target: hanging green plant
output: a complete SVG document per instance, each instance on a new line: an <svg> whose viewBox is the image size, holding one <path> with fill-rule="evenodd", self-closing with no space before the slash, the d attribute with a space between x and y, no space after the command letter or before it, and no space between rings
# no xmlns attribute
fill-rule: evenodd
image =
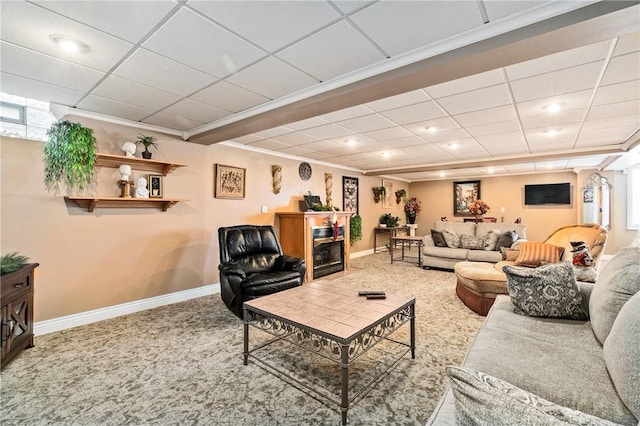
<svg viewBox="0 0 640 426"><path fill-rule="evenodd" d="M356 241L360 241L362 238L362 220L361 216L356 213L355 215L351 216L350 221L350 244L353 245Z"/></svg>
<svg viewBox="0 0 640 426"><path fill-rule="evenodd" d="M20 255L16 252L12 252L0 257L0 275L2 275L16 271L28 264L29 258L25 256Z"/></svg>
<svg viewBox="0 0 640 426"><path fill-rule="evenodd" d="M93 181L96 156L96 141L92 129L84 127L79 123L73 123L67 120L63 120L52 124L47 132L48 138L44 150L44 160L45 164L44 177L45 186L48 191L59 191L60 183L64 183L70 192L80 191Z"/></svg>

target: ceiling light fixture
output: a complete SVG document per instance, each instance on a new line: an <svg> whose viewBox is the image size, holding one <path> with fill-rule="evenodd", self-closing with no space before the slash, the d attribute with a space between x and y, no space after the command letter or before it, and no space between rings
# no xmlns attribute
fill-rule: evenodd
<svg viewBox="0 0 640 426"><path fill-rule="evenodd" d="M87 45L69 36L57 34L53 34L49 36L50 40L56 44L62 49L67 52L74 53L83 52L88 49Z"/></svg>
<svg viewBox="0 0 640 426"><path fill-rule="evenodd" d="M434 126L429 126L425 127L425 130L427 130L427 132L431 133L435 133L437 130L438 129Z"/></svg>
<svg viewBox="0 0 640 426"><path fill-rule="evenodd" d="M561 107L561 105L557 103L553 103L544 107L545 110L549 113L554 113L559 111Z"/></svg>
<svg viewBox="0 0 640 426"><path fill-rule="evenodd" d="M356 141L352 138L351 138L347 140L346 141L347 145L350 147L354 147L356 145Z"/></svg>
<svg viewBox="0 0 640 426"><path fill-rule="evenodd" d="M446 145L450 148L450 149L455 150L459 148L459 144L455 143L454 143Z"/></svg>
<svg viewBox="0 0 640 426"><path fill-rule="evenodd" d="M494 169L490 167L490 169L489 167L487 171L489 174L493 174L494 173Z"/></svg>
<svg viewBox="0 0 640 426"><path fill-rule="evenodd" d="M550 137L553 137L557 135L558 131L559 130L554 129L551 129L544 131L544 135L545 134Z"/></svg>
<svg viewBox="0 0 640 426"><path fill-rule="evenodd" d="M445 171L441 171L439 174L440 177L442 178L446 177L446 173Z"/></svg>
<svg viewBox="0 0 640 426"><path fill-rule="evenodd" d="M388 158L390 157L390 153L387 151L383 151L382 154L383 158Z"/></svg>

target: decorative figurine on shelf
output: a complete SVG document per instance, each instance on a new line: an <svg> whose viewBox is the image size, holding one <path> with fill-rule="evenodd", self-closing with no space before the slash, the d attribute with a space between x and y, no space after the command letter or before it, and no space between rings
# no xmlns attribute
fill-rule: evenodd
<svg viewBox="0 0 640 426"><path fill-rule="evenodd" d="M129 176L131 175L131 167L128 165L121 165L119 168L119 170L121 174L121 180L129 180Z"/></svg>
<svg viewBox="0 0 640 426"><path fill-rule="evenodd" d="M137 182L137 184L135 192L135 198L149 198L149 191L147 188L147 181L144 177L140 177Z"/></svg>
<svg viewBox="0 0 640 426"><path fill-rule="evenodd" d="M137 147L136 143L130 142L125 142L122 147L126 157L134 157Z"/></svg>

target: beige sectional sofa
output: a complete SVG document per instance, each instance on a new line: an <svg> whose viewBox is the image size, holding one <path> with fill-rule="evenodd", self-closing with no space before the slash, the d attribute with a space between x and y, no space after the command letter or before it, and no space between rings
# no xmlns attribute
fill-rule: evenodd
<svg viewBox="0 0 640 426"><path fill-rule="evenodd" d="M423 239L422 258L422 266L453 270L456 263L463 261L487 262L496 263L502 260L502 255L500 251L492 250L476 250L459 248L441 247L436 247L429 231ZM484 223L464 222L448 222L436 221L433 228L440 231L446 229L455 231L459 235L469 235L475 237L480 237L487 234L492 230L497 229L501 232L516 231L518 239L513 245L517 245L519 241L526 239L526 231L527 227L525 224L505 223Z"/></svg>

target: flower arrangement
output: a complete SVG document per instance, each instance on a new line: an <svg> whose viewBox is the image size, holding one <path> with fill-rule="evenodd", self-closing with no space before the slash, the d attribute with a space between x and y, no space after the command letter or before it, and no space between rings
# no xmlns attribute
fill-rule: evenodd
<svg viewBox="0 0 640 426"><path fill-rule="evenodd" d="M474 201L469 205L469 212L474 215L483 215L487 213L490 209L490 206L488 205L483 201L479 199L478 199Z"/></svg>
<svg viewBox="0 0 640 426"><path fill-rule="evenodd" d="M415 197L411 197L413 198L408 199L404 206L404 211L407 212L412 212L417 213L421 211L421 202L416 199L418 198Z"/></svg>

